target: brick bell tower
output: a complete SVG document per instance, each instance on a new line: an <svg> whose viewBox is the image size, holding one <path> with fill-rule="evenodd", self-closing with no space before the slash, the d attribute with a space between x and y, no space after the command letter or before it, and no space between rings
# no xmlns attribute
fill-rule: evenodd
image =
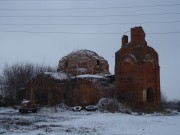
<svg viewBox="0 0 180 135"><path fill-rule="evenodd" d="M135 28L131 28L131 40L132 41L128 42L128 36L126 35L125 34L122 38L122 45L120 49L120 50L115 53L115 71L116 91L116 95L118 100L123 101L127 101L134 104L143 103L148 103L159 104L160 102L160 70L158 57L158 53L151 47L147 46L147 43L145 39L145 35L144 31L142 27L133 27Z"/></svg>

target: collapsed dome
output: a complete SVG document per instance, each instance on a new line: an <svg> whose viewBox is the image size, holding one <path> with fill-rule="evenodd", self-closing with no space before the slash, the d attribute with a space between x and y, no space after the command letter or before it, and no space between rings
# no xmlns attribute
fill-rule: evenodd
<svg viewBox="0 0 180 135"><path fill-rule="evenodd" d="M100 56L96 53L92 51L88 50L78 50L80 51L73 52L62 58L59 62L58 68L57 71L59 72L64 71L70 73L75 76L83 74L109 74L109 66L107 60Z"/></svg>

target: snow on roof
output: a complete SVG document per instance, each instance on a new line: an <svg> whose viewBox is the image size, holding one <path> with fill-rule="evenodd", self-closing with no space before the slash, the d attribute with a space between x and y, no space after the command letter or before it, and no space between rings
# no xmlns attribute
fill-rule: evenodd
<svg viewBox="0 0 180 135"><path fill-rule="evenodd" d="M94 75L88 74L85 74L76 76L78 78L97 78L95 79L105 78L103 76L99 75Z"/></svg>
<svg viewBox="0 0 180 135"><path fill-rule="evenodd" d="M83 55L84 56L93 57L100 60L104 60L104 58L100 56L96 53L90 50L84 49L80 50L77 51L73 52L72 52L66 56L63 57L60 61L66 60L68 58L77 57L81 57L81 59Z"/></svg>
<svg viewBox="0 0 180 135"><path fill-rule="evenodd" d="M68 73L64 72L46 72L43 74L48 75L57 80L64 80L71 79L75 78L74 76ZM85 74L81 75L76 76L76 78L91 78L99 79L106 78L106 74L102 75L101 74L99 75Z"/></svg>
<svg viewBox="0 0 180 135"><path fill-rule="evenodd" d="M23 99L22 104L26 104L30 102L29 100L24 100Z"/></svg>
<svg viewBox="0 0 180 135"><path fill-rule="evenodd" d="M49 75L53 78L57 80L65 80L70 78L73 76L71 74L64 72L46 72L43 74L48 75Z"/></svg>
<svg viewBox="0 0 180 135"><path fill-rule="evenodd" d="M81 49L83 50L74 51L76 52L72 52L68 55L78 55L76 54L87 55L94 56L94 55L98 56L98 54L92 51L85 49Z"/></svg>

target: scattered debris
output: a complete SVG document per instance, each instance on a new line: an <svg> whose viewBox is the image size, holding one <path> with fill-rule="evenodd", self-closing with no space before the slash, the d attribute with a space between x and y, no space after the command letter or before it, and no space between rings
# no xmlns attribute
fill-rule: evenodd
<svg viewBox="0 0 180 135"><path fill-rule="evenodd" d="M86 106L85 109L87 111L96 111L98 109L97 106L93 105L88 105L90 106Z"/></svg>
<svg viewBox="0 0 180 135"><path fill-rule="evenodd" d="M24 113L33 112L33 113L37 112L38 108L34 101L28 100L23 100L20 106L19 107L19 111L20 113Z"/></svg>
<svg viewBox="0 0 180 135"><path fill-rule="evenodd" d="M81 111L82 110L82 106L75 106L75 108L74 106L72 110L75 111Z"/></svg>

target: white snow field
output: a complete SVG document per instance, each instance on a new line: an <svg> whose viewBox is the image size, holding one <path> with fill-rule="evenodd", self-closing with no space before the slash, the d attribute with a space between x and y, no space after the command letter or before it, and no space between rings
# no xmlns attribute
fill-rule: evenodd
<svg viewBox="0 0 180 135"><path fill-rule="evenodd" d="M170 115L168 116L160 114L150 114L140 115L134 114L110 113L102 113L98 111L94 112L81 111L79 112L67 111L63 111L56 108L43 108L37 113L20 114L18 111L10 108L0 108L0 135L180 135L180 114Z"/></svg>

